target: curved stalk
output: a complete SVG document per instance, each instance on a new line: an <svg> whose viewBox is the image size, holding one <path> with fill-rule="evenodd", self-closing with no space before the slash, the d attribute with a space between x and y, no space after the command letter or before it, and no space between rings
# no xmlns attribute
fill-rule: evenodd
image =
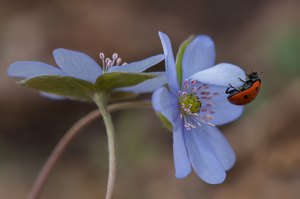
<svg viewBox="0 0 300 199"><path fill-rule="evenodd" d="M65 134L58 143L46 161L43 167L37 177L35 181L29 194L28 199L38 199L47 180L57 162L63 153L70 142L79 134L81 129L96 119L101 115L99 110L94 110L82 118L71 127ZM110 112L131 108L145 108L150 107L150 103L147 99L142 101L137 101L125 102L109 105L107 109Z"/></svg>
<svg viewBox="0 0 300 199"><path fill-rule="evenodd" d="M115 132L111 116L107 108L107 103L109 96L105 93L99 93L94 95L94 101L98 107L99 110L102 115L106 129L107 136L108 142L108 148L109 164L109 168L107 184L106 196L105 199L111 199L112 197L116 179L116 168L117 170L116 163L116 153L115 136Z"/></svg>

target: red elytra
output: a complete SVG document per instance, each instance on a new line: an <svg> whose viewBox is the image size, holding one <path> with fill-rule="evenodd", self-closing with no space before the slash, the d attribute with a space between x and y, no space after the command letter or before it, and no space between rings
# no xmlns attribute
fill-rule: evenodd
<svg viewBox="0 0 300 199"><path fill-rule="evenodd" d="M258 94L260 90L261 84L261 80L256 72L251 72L253 73L247 74L247 79L246 81L240 80L245 83L241 86L242 87L236 88L231 85L230 84L226 91L226 94L229 94L227 98L229 102L235 105L244 105L248 104L254 100Z"/></svg>

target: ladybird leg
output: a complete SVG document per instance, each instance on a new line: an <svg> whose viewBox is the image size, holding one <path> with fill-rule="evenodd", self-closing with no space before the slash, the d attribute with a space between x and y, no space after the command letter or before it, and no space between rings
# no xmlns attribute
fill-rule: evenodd
<svg viewBox="0 0 300 199"><path fill-rule="evenodd" d="M225 93L228 94L231 92L229 91L231 87L230 86L226 89Z"/></svg>
<svg viewBox="0 0 300 199"><path fill-rule="evenodd" d="M245 81L240 78L238 78L241 82L246 83L246 81Z"/></svg>
<svg viewBox="0 0 300 199"><path fill-rule="evenodd" d="M225 92L227 94L233 93L232 92L237 90L238 90L238 89L234 87L233 87L230 83L228 87ZM234 90L229 90L232 89Z"/></svg>
<svg viewBox="0 0 300 199"><path fill-rule="evenodd" d="M229 83L229 87L234 89L237 90L241 90L235 87L230 84Z"/></svg>

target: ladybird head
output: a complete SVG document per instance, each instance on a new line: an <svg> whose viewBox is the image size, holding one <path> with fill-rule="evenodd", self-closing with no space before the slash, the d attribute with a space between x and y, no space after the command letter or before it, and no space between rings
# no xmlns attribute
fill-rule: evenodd
<svg viewBox="0 0 300 199"><path fill-rule="evenodd" d="M248 80L253 81L251 82L259 81L260 81L260 80L259 76L257 72L252 72L248 74L247 73Z"/></svg>

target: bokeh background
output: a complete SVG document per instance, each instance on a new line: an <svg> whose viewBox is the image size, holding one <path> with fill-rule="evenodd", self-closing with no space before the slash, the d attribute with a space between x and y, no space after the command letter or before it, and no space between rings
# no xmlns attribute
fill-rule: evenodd
<svg viewBox="0 0 300 199"><path fill-rule="evenodd" d="M8 65L18 60L35 60L54 64L51 50L61 47L83 51L99 61L98 53L103 52L109 55L116 51L125 60L129 62L162 52L161 45L157 34L159 30L166 32L171 38L175 52L182 40L193 34L208 34L216 41L217 62L229 62L239 65L246 71L258 71L263 81L261 93L255 101L246 107L245 113L237 122L221 127L237 154L237 162L222 185L207 185L193 173L183 180L177 180L174 175L174 168L172 159L171 134L164 129L152 110L130 110L113 113L113 119L117 129L118 161L118 171L115 198L134 199L180 199L184 198L229 199L235 198L242 199L254 198L261 199L300 199L300 24L300 2L296 0L232 0L228 1L216 0L181 1L143 0L106 1L92 0L0 0L0 199L21 199L26 197L37 174L50 152L69 127L80 118L96 107L92 104L69 101L53 101L43 98L36 93L15 85L15 79L5 76ZM59 162L48 182L41 198L46 199L63 199L102 198L105 193L108 166L106 147L106 139L103 122L99 119L86 127L70 145ZM164 69L162 64L154 69ZM150 98L148 94L140 98Z"/></svg>

